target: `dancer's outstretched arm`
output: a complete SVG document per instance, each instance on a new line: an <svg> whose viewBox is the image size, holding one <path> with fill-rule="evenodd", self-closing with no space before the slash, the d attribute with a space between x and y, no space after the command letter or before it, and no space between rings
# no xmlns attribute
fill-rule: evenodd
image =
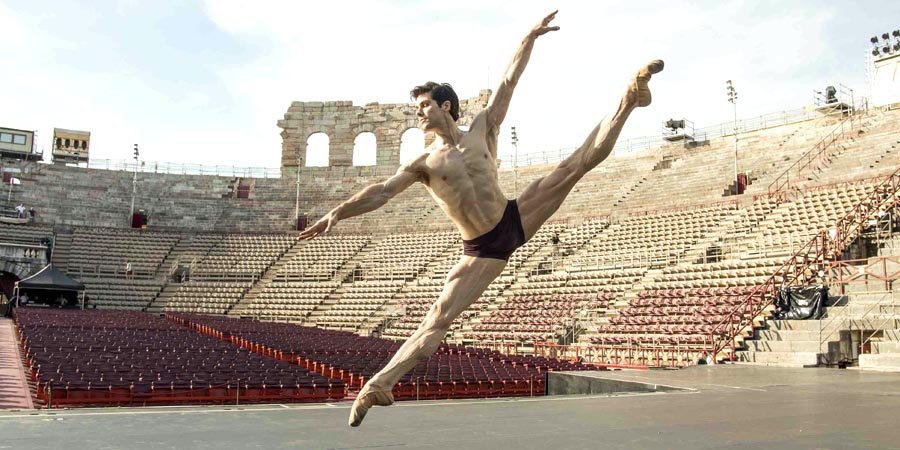
<svg viewBox="0 0 900 450"><path fill-rule="evenodd" d="M330 211L314 224L299 234L299 238L307 240L328 232L336 225L338 221L366 213L379 208L384 205L392 198L409 187L420 178L419 172L414 169L426 154L401 166L393 176L383 182L368 186Z"/></svg>
<svg viewBox="0 0 900 450"><path fill-rule="evenodd" d="M498 88L490 99L485 112L488 132L496 134L506 115L513 92L529 60L536 38L548 32L558 30L559 26L548 26L555 17L557 10L546 17L527 34L508 66Z"/></svg>

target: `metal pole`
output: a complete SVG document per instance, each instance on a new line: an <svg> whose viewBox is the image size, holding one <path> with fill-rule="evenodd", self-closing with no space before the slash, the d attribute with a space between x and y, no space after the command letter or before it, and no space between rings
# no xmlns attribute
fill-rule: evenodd
<svg viewBox="0 0 900 450"><path fill-rule="evenodd" d="M512 139L512 143L514 146L514 159L513 163L514 167L514 196L518 196L517 178L518 166L517 161L518 153L518 149L517 145L518 141L515 125L511 129Z"/></svg>
<svg viewBox="0 0 900 450"><path fill-rule="evenodd" d="M734 132L734 178L736 185L735 192L739 194L738 169L738 131L736 109L736 93L735 96L735 101L733 102L734 118L734 124L733 128Z"/></svg>
<svg viewBox="0 0 900 450"><path fill-rule="evenodd" d="M135 203L136 189L137 176L138 164L138 159L139 155L138 144L134 144L134 157L135 163L133 179L133 189L131 201L131 205L130 214L128 218L128 223L133 225L133 219Z"/></svg>
<svg viewBox="0 0 900 450"><path fill-rule="evenodd" d="M736 105L738 94L733 85L731 80L726 80L726 87L728 99L733 105L734 116L733 123L733 129L735 146L734 151L734 184L735 188L734 191L736 196L739 192L738 173L738 129L737 122Z"/></svg>
<svg viewBox="0 0 900 450"><path fill-rule="evenodd" d="M299 216L299 205L300 183L300 165L299 150L296 161L297 165L296 174L296 183L295 206L295 210L294 219L295 223L294 226L296 227Z"/></svg>

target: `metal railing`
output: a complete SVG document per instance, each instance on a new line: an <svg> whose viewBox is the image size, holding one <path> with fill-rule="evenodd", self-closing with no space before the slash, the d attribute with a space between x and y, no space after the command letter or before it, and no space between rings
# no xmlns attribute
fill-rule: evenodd
<svg viewBox="0 0 900 450"><path fill-rule="evenodd" d="M696 363L699 358L706 355L708 348L704 347L677 346L673 347L630 347L595 345L586 346L576 345L563 345L551 342L535 342L534 347L534 355L558 359L579 361L583 363L601 366L614 366L635 368L658 367L684 367Z"/></svg>
<svg viewBox="0 0 900 450"><path fill-rule="evenodd" d="M865 330L876 330L896 327L898 323L898 303L893 291L893 283L900 278L900 256L888 256L857 260L833 261L825 273L826 283L830 291L843 295L848 288L853 285L853 292L880 295L874 302L860 304L867 307L861 312L852 310L849 306L841 310L829 309L828 318L820 321L819 348L821 354L827 353L828 342L840 340L840 332L843 327L835 327L835 323L846 323L846 328L851 332L855 329L862 333ZM874 334L861 336L859 347L864 348L871 340ZM886 315L881 312L885 306L890 310ZM873 311L877 311L873 316Z"/></svg>
<svg viewBox="0 0 900 450"><path fill-rule="evenodd" d="M133 172L137 169L138 173L175 174L186 175L202 175L232 177L261 178L281 178L281 168L251 167L240 167L224 165L211 165L147 161L136 163L132 160L91 159L87 163L79 164L68 164L72 166L106 170Z"/></svg>
<svg viewBox="0 0 900 450"><path fill-rule="evenodd" d="M829 162L832 155L831 150L835 148L837 143L845 138L847 134L859 126L860 116L856 114L850 114L842 119L840 123L809 150L800 157L789 167L782 172L767 188L767 193L772 194L786 191L794 187L797 181L805 175L814 171L822 165Z"/></svg>
<svg viewBox="0 0 900 450"><path fill-rule="evenodd" d="M898 323L897 309L900 305L892 291L875 293L870 292L870 294L882 295L874 302L863 304L868 307L861 313L852 311L849 305L835 314L835 307L830 308L827 319L819 320L819 354L824 358L830 355L828 347L830 342L841 341L841 331L845 330L851 333L855 330L861 334L858 347L861 350L867 346L875 335L874 330L895 329ZM887 315L879 313L884 307L888 307L890 311ZM838 363L841 361L833 361L825 359L825 363ZM866 331L870 333L866 336Z"/></svg>
<svg viewBox="0 0 900 450"><path fill-rule="evenodd" d="M737 121L737 133L743 133L810 120L815 117L815 111L804 107L790 110L771 113ZM559 149L514 155L505 153L499 155L500 167L509 168L560 162L574 152L577 147L568 147ZM639 137L618 141L613 150L612 155L628 154L641 150L660 147L666 142L661 135ZM732 136L735 131L735 124L732 120L711 126L695 129L693 137L695 141L703 141L719 137Z"/></svg>
<svg viewBox="0 0 900 450"><path fill-rule="evenodd" d="M900 170L897 170L875 186L868 197L859 202L847 215L837 221L832 230L822 230L808 242L802 246L778 269L762 284L758 286L718 324L709 333L712 354L717 355L730 346L730 359L734 359L735 347L734 343L739 334L748 327L752 327L753 322L772 301L774 295L780 287L801 283L816 279L820 270L824 270L829 261L837 261L843 252L869 223L869 219L879 211L895 209L900 201Z"/></svg>
<svg viewBox="0 0 900 450"><path fill-rule="evenodd" d="M826 272L827 283L832 293L845 294L847 285L864 286L867 293L873 281L877 284L877 292L891 291L894 281L900 279L900 270L896 269L900 266L900 256L888 256L884 257L876 257L860 260L831 261Z"/></svg>

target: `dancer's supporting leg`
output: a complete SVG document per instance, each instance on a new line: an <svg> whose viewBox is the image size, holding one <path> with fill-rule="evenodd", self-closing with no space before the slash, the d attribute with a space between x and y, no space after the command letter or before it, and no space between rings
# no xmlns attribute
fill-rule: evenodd
<svg viewBox="0 0 900 450"><path fill-rule="evenodd" d="M478 299L490 283L501 274L507 262L502 259L463 257L448 274L444 288L438 300L434 303L419 327L401 347L385 367L370 379L361 390L352 407L349 422L350 426L359 426L367 412L374 405L386 406L393 403L392 387L422 359L432 355L437 349L444 338L454 319Z"/></svg>

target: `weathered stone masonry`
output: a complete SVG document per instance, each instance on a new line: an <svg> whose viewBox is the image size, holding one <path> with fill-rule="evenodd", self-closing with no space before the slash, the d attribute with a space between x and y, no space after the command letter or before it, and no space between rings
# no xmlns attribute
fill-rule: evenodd
<svg viewBox="0 0 900 450"><path fill-rule="evenodd" d="M360 133L372 132L376 139L376 165L395 167L399 165L401 137L406 130L417 126L414 108L411 103L391 104L370 103L363 106L354 106L351 101L299 102L294 101L277 125L282 129L282 168L297 168L298 161L301 167L306 166L307 141L311 134L320 132L328 135L330 149L329 166L351 166L355 139ZM460 100L460 125L468 126L477 113L485 108L491 94L491 90L482 90L477 97ZM434 139L430 133L425 136L426 146Z"/></svg>

